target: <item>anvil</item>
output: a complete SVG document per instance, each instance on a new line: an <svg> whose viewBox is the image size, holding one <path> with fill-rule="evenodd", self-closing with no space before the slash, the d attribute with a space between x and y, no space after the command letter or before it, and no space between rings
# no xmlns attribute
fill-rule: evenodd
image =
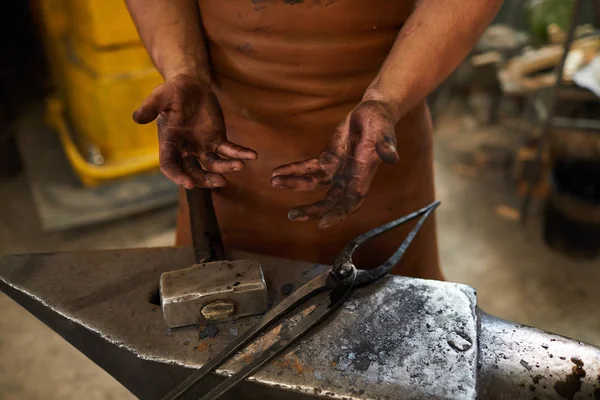
<svg viewBox="0 0 600 400"><path fill-rule="evenodd" d="M491 316L478 309L475 290L465 285L395 276L388 276L380 281L355 291L339 311L290 350L228 393L227 399L260 399L275 398L298 399L321 398L365 399L600 399L600 348ZM207 337L198 327L166 329L159 304L153 304L160 274L190 265L195 258L189 248L157 248L50 254L7 255L0 257L0 289L50 327L140 398L157 400L251 325L258 317L249 317L216 325L219 331ZM328 268L320 265L234 252L234 259L256 259L261 262L269 290L269 300L273 305L289 294L290 286L297 287ZM253 357L269 338L265 336L218 370L206 385L214 385ZM208 388L199 386L200 393Z"/></svg>

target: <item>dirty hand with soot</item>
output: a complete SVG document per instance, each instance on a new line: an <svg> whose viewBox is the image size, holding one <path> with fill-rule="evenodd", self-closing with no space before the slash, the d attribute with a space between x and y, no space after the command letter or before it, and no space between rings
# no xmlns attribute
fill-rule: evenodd
<svg viewBox="0 0 600 400"><path fill-rule="evenodd" d="M382 162L395 163L399 158L396 149L395 125L399 119L386 102L375 100L364 100L355 107L335 130L330 141L322 153L316 158L284 165L273 170L271 182L273 187L301 191L314 191L329 188L324 200L291 209L287 217L293 221L319 220L319 228L326 228L336 224L346 218L360 207L369 189L375 173Z"/></svg>
<svg viewBox="0 0 600 400"><path fill-rule="evenodd" d="M319 220L319 227L324 228L334 225L346 218L360 207L381 162L392 163L399 159L396 149L395 124L417 106L425 102L427 95L446 79L450 74L469 53L502 5L502 0L479 1L475 0L454 0L442 2L434 0L420 0L398 34L391 49L379 71L367 89L362 102L356 106L336 129L330 142L318 158L293 163L276 168L272 174L272 186L299 191L312 191L329 188L324 200L294 208L289 213L289 219L294 221Z"/></svg>
<svg viewBox="0 0 600 400"><path fill-rule="evenodd" d="M188 75L181 74L168 79L154 90L133 115L134 121L142 125L157 120L158 132L160 169L170 180L191 190L195 186L207 188L221 187L226 185L226 180L223 174L239 171L245 166L244 160L255 160L258 156L255 151L228 141L226 134L223 113L215 95L209 85Z"/></svg>

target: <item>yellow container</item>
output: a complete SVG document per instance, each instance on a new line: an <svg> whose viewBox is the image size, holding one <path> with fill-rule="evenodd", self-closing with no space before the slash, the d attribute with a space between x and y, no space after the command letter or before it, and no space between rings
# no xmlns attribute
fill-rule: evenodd
<svg viewBox="0 0 600 400"><path fill-rule="evenodd" d="M48 104L48 122L59 132L69 159L76 172L86 185L94 185L106 180L114 179L156 168L158 167L158 150L156 124L136 125L132 119L132 113L156 86L162 82L162 78L154 68L150 68L113 75L97 75L83 65L63 42L61 63L64 68L64 99L51 99ZM100 159L92 157L92 153L99 155ZM92 162L92 158L96 160L97 166Z"/></svg>
<svg viewBox="0 0 600 400"><path fill-rule="evenodd" d="M89 187L96 186L103 182L125 177L156 168L158 163L156 152L152 152L143 157L139 157L132 160L124 160L121 162L111 162L99 166L89 162L82 153L80 149L75 142L74 136L66 117L65 103L59 98L51 95L47 100L46 109L46 123L57 131L70 163L84 185Z"/></svg>
<svg viewBox="0 0 600 400"><path fill-rule="evenodd" d="M162 80L141 44L136 29L122 0L37 0L38 11L42 17L44 38L56 89L56 95L49 98L47 104L47 121L58 133L68 158L74 170L86 186L93 186L102 182L138 174L158 167L158 149L155 123L141 126L132 121L131 114Z"/></svg>
<svg viewBox="0 0 600 400"><path fill-rule="evenodd" d="M69 42L76 59L87 69L97 75L108 75L127 74L131 71L149 70L154 69L153 63L142 44L116 47L110 50L101 50L78 38L74 37Z"/></svg>
<svg viewBox="0 0 600 400"><path fill-rule="evenodd" d="M153 69L112 76L94 76L80 65L69 63L66 67L66 102L69 108L70 119L77 134L81 135L97 146L107 160L116 160L136 157L137 154L145 154L150 149L157 151L156 127L152 124L142 125L135 124L132 119L132 113L141 103L145 98L161 81L160 75Z"/></svg>
<svg viewBox="0 0 600 400"><path fill-rule="evenodd" d="M124 0L68 0L70 31L72 35L86 41L93 46L102 47L110 47L119 45L140 43L139 35L126 7Z"/></svg>

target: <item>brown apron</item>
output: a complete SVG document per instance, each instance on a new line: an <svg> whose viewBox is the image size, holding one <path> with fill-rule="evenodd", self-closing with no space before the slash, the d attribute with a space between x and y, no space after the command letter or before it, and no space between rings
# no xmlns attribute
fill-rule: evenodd
<svg viewBox="0 0 600 400"><path fill-rule="evenodd" d="M289 222L287 215L289 208L323 199L325 192L303 193L271 188L270 181L272 169L283 164L315 157L323 150L335 127L358 102L386 56L403 22L411 12L413 3L379 0L200 0L200 9L218 96L224 112L229 140L258 151L258 160L249 162L243 171L228 175L228 186L214 191L215 208L226 247L275 256L331 264L347 241L365 231L415 210L434 200L432 146L432 128L427 107L422 103L397 124L399 162L393 165L381 165L362 207L340 225L320 231L315 222ZM434 218L430 218L409 249L396 273L423 278L443 279L439 267ZM410 230L408 226L383 235L366 246L355 257L358 267L372 267L388 258ZM191 243L185 196L181 193L176 244L187 245Z"/></svg>

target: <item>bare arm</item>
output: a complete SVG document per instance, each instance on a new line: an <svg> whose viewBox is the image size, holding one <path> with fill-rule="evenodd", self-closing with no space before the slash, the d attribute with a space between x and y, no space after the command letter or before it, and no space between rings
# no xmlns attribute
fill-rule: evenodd
<svg viewBox="0 0 600 400"><path fill-rule="evenodd" d="M166 80L179 74L183 74L200 77L207 82L209 81L209 65L201 26L197 0L126 0L127 6L136 25L141 38L156 67Z"/></svg>
<svg viewBox="0 0 600 400"><path fill-rule="evenodd" d="M379 100L393 105L395 117L399 118L425 99L427 95L443 82L467 55L478 40L485 29L491 22L502 4L502 0L418 0L414 11L401 30L386 60L364 96L365 100Z"/></svg>
<svg viewBox="0 0 600 400"><path fill-rule="evenodd" d="M156 88L133 114L134 121L143 125L157 119L160 168L164 175L176 183L190 189L196 186L208 188L222 187L227 183L224 174L241 170L245 164L244 160L256 160L257 152L228 141L226 134L223 113L211 86L210 69L202 31L198 7L195 0L127 0L127 5L146 48L157 68L166 81Z"/></svg>
<svg viewBox="0 0 600 400"><path fill-rule="evenodd" d="M418 0L415 9L396 38L394 45L382 67L363 97L363 101L356 106L336 128L328 145L318 158L293 163L278 167L272 173L272 186L280 188L301 191L314 191L325 188L329 188L324 200L292 209L288 216L290 220L299 221L318 219L320 228L326 228L342 221L359 208L367 194L376 171L382 162L394 163L398 160L397 145L402 146L402 137L396 138L395 126L401 118L413 109L454 70L475 44L502 4L502 0Z"/></svg>

